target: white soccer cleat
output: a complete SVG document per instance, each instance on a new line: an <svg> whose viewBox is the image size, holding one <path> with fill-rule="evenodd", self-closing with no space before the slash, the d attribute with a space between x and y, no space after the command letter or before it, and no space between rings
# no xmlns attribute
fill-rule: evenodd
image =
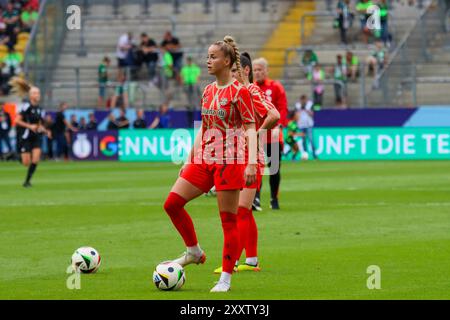
<svg viewBox="0 0 450 320"><path fill-rule="evenodd" d="M230 291L231 286L230 283L228 283L224 281L220 281L209 291L212 292L226 292Z"/></svg>
<svg viewBox="0 0 450 320"><path fill-rule="evenodd" d="M184 267L187 265L195 263L196 264L204 264L206 260L206 256L204 252L202 251L200 256L197 256L188 252L186 252L180 257L172 261L172 262L180 264L183 268Z"/></svg>

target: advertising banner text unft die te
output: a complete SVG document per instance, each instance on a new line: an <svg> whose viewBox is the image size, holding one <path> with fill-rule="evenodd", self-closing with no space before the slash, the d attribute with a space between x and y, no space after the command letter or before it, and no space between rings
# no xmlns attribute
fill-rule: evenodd
<svg viewBox="0 0 450 320"><path fill-rule="evenodd" d="M320 159L326 160L427 160L450 159L450 128L409 128L385 127L383 128L319 128L315 130L314 137L317 153Z"/></svg>

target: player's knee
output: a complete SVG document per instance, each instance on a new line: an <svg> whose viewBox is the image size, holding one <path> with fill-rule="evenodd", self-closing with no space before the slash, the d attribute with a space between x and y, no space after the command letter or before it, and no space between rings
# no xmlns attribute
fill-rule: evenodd
<svg viewBox="0 0 450 320"><path fill-rule="evenodd" d="M170 197L168 197L165 202L163 206L166 213L168 213L170 216L170 212L173 212L174 206L173 202L170 199Z"/></svg>
<svg viewBox="0 0 450 320"><path fill-rule="evenodd" d="M168 215L173 215L177 213L181 209L184 207L185 201L182 197L175 193L171 192L167 198L164 204L164 209Z"/></svg>
<svg viewBox="0 0 450 320"><path fill-rule="evenodd" d="M248 206L242 205L242 206L240 205L238 209L238 213L237 216L238 220L242 221L247 220L249 220L251 215L251 210L246 207ZM251 204L250 207L251 209Z"/></svg>

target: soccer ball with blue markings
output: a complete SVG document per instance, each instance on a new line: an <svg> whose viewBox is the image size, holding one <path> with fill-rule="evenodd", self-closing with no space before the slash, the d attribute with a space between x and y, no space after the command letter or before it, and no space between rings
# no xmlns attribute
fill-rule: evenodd
<svg viewBox="0 0 450 320"><path fill-rule="evenodd" d="M185 273L183 267L177 263L171 262L163 262L157 266L153 274L153 281L157 288L164 291L171 290L178 290L184 285L185 281Z"/></svg>
<svg viewBox="0 0 450 320"><path fill-rule="evenodd" d="M73 254L71 260L72 266L75 271L79 273L95 273L99 268L101 263L101 259L100 255L97 250L91 247L79 247Z"/></svg>

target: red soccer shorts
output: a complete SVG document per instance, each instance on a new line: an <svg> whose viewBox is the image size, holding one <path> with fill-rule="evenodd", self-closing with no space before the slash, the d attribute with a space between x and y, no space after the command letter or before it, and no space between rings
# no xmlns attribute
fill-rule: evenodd
<svg viewBox="0 0 450 320"><path fill-rule="evenodd" d="M257 189L259 192L261 184L265 166L264 165L264 164L259 163L258 166L256 178L256 180L253 184L249 185L250 186L245 185L245 181L244 184L244 188L249 189Z"/></svg>
<svg viewBox="0 0 450 320"><path fill-rule="evenodd" d="M180 176L201 190L205 193L209 192L212 187L215 186L217 191L234 190L240 190L245 186L244 174L246 166L243 164L197 164L191 163L186 165Z"/></svg>

